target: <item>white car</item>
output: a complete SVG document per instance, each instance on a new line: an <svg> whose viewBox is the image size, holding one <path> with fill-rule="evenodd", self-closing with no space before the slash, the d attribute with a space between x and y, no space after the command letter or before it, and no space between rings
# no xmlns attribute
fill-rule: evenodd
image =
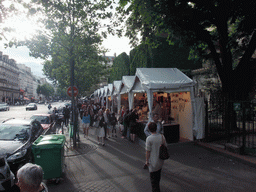
<svg viewBox="0 0 256 192"><path fill-rule="evenodd" d="M0 111L9 111L9 109L10 109L8 104L6 103L0 103Z"/></svg>

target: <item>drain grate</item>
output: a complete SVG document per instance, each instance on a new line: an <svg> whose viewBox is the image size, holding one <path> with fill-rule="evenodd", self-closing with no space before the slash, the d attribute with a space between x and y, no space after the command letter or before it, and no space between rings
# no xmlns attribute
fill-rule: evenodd
<svg viewBox="0 0 256 192"><path fill-rule="evenodd" d="M97 148L97 146L92 144L90 144L80 143L79 146L75 147L77 148L67 147L66 145L65 152L65 157L69 157L81 155L90 153L96 150Z"/></svg>

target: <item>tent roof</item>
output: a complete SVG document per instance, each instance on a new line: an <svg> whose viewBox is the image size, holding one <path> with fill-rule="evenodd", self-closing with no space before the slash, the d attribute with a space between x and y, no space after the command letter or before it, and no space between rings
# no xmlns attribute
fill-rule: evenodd
<svg viewBox="0 0 256 192"><path fill-rule="evenodd" d="M113 91L113 84L108 84L108 88L107 95L110 96L112 95Z"/></svg>
<svg viewBox="0 0 256 192"><path fill-rule="evenodd" d="M120 80L118 81L114 81L113 84L113 95L117 95L119 92L121 87L122 81Z"/></svg>
<svg viewBox="0 0 256 192"><path fill-rule="evenodd" d="M146 89L157 90L180 89L178 88L190 87L194 85L195 84L193 80L188 77L178 69L176 68L137 68L136 71L136 75L134 76L138 77L139 81L141 84L142 88ZM138 87L138 85L136 85L136 81L134 79L131 89Z"/></svg>
<svg viewBox="0 0 256 192"><path fill-rule="evenodd" d="M104 97L107 96L108 88L107 84L106 87L105 85L103 89L104 89L103 95Z"/></svg>
<svg viewBox="0 0 256 192"><path fill-rule="evenodd" d="M133 85L135 78L135 76L123 76L122 79L122 83L120 89L120 94L128 93L131 88Z"/></svg>
<svg viewBox="0 0 256 192"><path fill-rule="evenodd" d="M104 88L100 88L100 95L101 97L104 96Z"/></svg>

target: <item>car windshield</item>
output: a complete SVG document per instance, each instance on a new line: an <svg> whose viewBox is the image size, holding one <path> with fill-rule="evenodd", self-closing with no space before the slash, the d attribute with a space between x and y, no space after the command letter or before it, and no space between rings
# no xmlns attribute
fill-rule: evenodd
<svg viewBox="0 0 256 192"><path fill-rule="evenodd" d="M42 124L50 124L50 120L48 116L33 116L30 118L34 120L35 119L41 123Z"/></svg>
<svg viewBox="0 0 256 192"><path fill-rule="evenodd" d="M35 106L33 105L35 104L32 103L28 104L28 106Z"/></svg>
<svg viewBox="0 0 256 192"><path fill-rule="evenodd" d="M30 127L29 125L13 125L4 124L0 125L0 140L25 140L29 139Z"/></svg>

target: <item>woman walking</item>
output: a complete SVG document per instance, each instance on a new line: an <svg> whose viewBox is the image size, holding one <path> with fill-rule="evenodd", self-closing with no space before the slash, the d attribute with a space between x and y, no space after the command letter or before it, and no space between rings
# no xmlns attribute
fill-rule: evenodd
<svg viewBox="0 0 256 192"><path fill-rule="evenodd" d="M85 111L84 112L82 118L83 127L84 133L84 138L85 136L88 140L89 138L89 132L90 122L91 118L90 115L87 110Z"/></svg>
<svg viewBox="0 0 256 192"><path fill-rule="evenodd" d="M103 115L103 111L101 110L100 109L98 113L97 120L98 121L97 124L98 124L97 133L98 144L102 144L103 147L105 145L104 141L105 133L104 129L105 125L105 123Z"/></svg>
<svg viewBox="0 0 256 192"><path fill-rule="evenodd" d="M134 108L130 115L129 120L130 132L130 136L131 142L135 143L133 142L135 142L135 138L137 131L137 121L139 118L138 113L137 115L137 110L135 109Z"/></svg>
<svg viewBox="0 0 256 192"><path fill-rule="evenodd" d="M149 122L148 128L151 133L151 135L147 137L146 142L146 163L144 163L148 166L150 174L150 179L152 188L152 192L160 192L160 186L161 172L164 161L159 158L159 152L160 146L163 142L165 146L166 144L165 138L162 134L156 133L157 127L156 123L152 122L150 124Z"/></svg>

